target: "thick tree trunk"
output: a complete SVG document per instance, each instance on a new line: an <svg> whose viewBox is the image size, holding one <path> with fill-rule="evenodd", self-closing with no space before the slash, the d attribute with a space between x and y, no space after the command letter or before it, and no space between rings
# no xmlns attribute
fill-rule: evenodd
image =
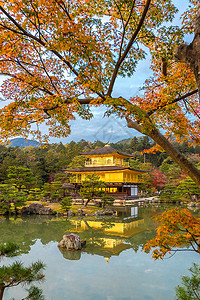
<svg viewBox="0 0 200 300"><path fill-rule="evenodd" d="M3 298L3 294L4 294L5 287L0 287L0 300L4 299Z"/></svg>
<svg viewBox="0 0 200 300"><path fill-rule="evenodd" d="M200 170L199 170L189 161L169 142L157 129L153 129L148 135L159 145L163 148L166 152L181 168L187 175L191 177L191 178L197 185L200 189Z"/></svg>
<svg viewBox="0 0 200 300"><path fill-rule="evenodd" d="M157 144L163 148L166 152L181 168L187 175L191 177L191 178L197 185L200 189L200 170L195 167L191 162L187 160L187 158L182 155L173 145L170 141L165 138L155 127L148 131L148 133L144 133L144 131L141 124L140 126L137 122L133 121L127 117L126 119L127 123L127 126L136 130L152 138ZM148 119L150 127L153 127L150 119Z"/></svg>
<svg viewBox="0 0 200 300"><path fill-rule="evenodd" d="M198 5L198 10L195 25L195 35L192 43L188 45L183 44L178 47L175 56L179 61L187 63L190 67L194 73L196 80L199 92L199 99L200 97L200 2Z"/></svg>
<svg viewBox="0 0 200 300"><path fill-rule="evenodd" d="M200 254L200 236L197 242L198 246L197 249Z"/></svg>
<svg viewBox="0 0 200 300"><path fill-rule="evenodd" d="M189 45L184 44L179 46L175 55L179 61L187 63L193 71L195 76L199 92L199 98L200 96L200 2L198 5L198 11L196 19L195 28L195 36L193 42ZM149 135L153 140L163 148L166 152L182 169L185 173L191 177L196 184L200 187L200 171L190 162L170 143L157 129L153 129Z"/></svg>

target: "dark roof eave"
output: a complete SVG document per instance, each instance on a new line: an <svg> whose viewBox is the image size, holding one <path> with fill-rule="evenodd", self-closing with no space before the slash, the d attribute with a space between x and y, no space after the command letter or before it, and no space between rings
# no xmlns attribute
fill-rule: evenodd
<svg viewBox="0 0 200 300"><path fill-rule="evenodd" d="M111 166L104 166L100 167L85 167L70 169L65 169L65 172L93 172L98 171L96 172L101 171L112 171L129 170L141 173L145 173L149 171L147 171L134 169L127 167L129 168L125 167Z"/></svg>

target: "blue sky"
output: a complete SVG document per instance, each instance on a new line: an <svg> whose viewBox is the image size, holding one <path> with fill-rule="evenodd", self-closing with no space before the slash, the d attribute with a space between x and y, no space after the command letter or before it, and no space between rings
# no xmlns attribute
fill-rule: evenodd
<svg viewBox="0 0 200 300"><path fill-rule="evenodd" d="M134 136L140 136L142 135L135 130L131 129L126 126L126 121L117 117L113 115L110 117L104 117L105 107L102 106L98 108L91 108L94 116L91 120L85 120L78 118L70 123L71 125L71 133L69 137L62 139L58 139L64 143L67 143L72 140L77 141L84 139L92 142L96 140L100 140L104 142L116 142L123 139L130 138ZM115 84L113 92L113 97L117 97L122 96L127 99L136 95L140 93L140 88L145 80L147 75L150 76L151 72L149 70L149 62L147 58L139 64L136 72L134 76L130 78L118 78ZM57 142L57 139L51 139L51 141Z"/></svg>

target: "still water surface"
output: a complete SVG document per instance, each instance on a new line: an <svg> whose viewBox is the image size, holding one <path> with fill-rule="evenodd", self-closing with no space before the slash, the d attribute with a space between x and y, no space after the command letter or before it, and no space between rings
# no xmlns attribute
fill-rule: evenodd
<svg viewBox="0 0 200 300"><path fill-rule="evenodd" d="M131 299L138 300L169 300L175 297L174 287L180 282L180 276L187 274L193 262L200 263L198 254L191 252L178 252L171 258L155 262L150 255L143 252L142 248L146 241L153 237L155 233L155 225L152 218L157 212L161 212L162 208L135 208L127 208L126 212L120 212L118 217L111 219L94 218L80 219L51 218L42 216L20 218L0 219L0 242L12 241L20 244L20 253L17 257L1 259L0 266L9 264L18 259L27 265L39 259L46 264L45 281L40 285L47 300L62 300L66 299L73 300L127 300ZM87 247L82 251L74 252L60 251L57 246L63 235L71 232L78 233L82 239L87 241ZM27 294L22 287L6 289L4 299L23 299Z"/></svg>

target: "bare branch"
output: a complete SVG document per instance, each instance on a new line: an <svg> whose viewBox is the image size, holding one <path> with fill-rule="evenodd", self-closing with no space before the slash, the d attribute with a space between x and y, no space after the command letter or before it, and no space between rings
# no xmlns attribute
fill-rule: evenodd
<svg viewBox="0 0 200 300"><path fill-rule="evenodd" d="M185 105L188 105L191 109L193 112L195 116L196 114L196 118L197 116L200 120L200 114L198 114L198 113L187 100L186 98L184 101ZM189 110L189 109L188 108L188 110Z"/></svg>
<svg viewBox="0 0 200 300"><path fill-rule="evenodd" d="M31 6L33 9L36 17L35 18L35 23L34 25L37 31L38 31L39 37L40 39L41 37L41 36L46 40L43 34L42 34L40 29L41 27L40 18L39 20L38 12L36 8L33 4L33 1L31 0L30 2ZM37 25L36 23L38 23L38 27ZM37 22L36 20L37 18ZM29 19L30 21L30 18Z"/></svg>
<svg viewBox="0 0 200 300"><path fill-rule="evenodd" d="M22 35L23 35L23 33L18 31L14 29L12 29L8 27L3 24L0 24L0 27L2 27L17 34Z"/></svg>

